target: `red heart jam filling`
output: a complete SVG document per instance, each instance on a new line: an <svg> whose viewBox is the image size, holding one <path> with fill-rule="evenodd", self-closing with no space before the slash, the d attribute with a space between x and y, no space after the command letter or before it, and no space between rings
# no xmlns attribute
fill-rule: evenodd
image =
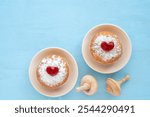
<svg viewBox="0 0 150 117"><path fill-rule="evenodd" d="M53 76L57 75L58 71L59 73L59 68L57 67L52 66L48 66L46 69L46 71L49 75Z"/></svg>
<svg viewBox="0 0 150 117"><path fill-rule="evenodd" d="M113 49L114 47L114 42L108 42L108 43L104 41L101 43L101 48L105 51L109 51Z"/></svg>

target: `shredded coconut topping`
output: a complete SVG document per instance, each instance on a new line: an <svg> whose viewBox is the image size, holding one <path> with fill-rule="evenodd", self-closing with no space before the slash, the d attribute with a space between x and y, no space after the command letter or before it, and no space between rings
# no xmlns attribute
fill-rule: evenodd
<svg viewBox="0 0 150 117"><path fill-rule="evenodd" d="M115 57L121 54L121 47L119 43L116 38L118 37L115 35L114 36L108 35L99 35L95 40L92 47L96 55L100 56L104 61L106 61L110 60ZM113 42L114 42L114 48L112 50L108 51L108 52L103 50L100 46L103 41L108 42L106 43Z"/></svg>
<svg viewBox="0 0 150 117"><path fill-rule="evenodd" d="M56 85L64 80L67 74L66 64L60 56L52 55L52 56L51 58L47 57L42 59L41 63L40 63L38 71L41 77L40 77L43 82L50 86ZM49 66L54 66L59 68L59 70L58 74L57 74L54 76L49 75L46 71L46 68Z"/></svg>

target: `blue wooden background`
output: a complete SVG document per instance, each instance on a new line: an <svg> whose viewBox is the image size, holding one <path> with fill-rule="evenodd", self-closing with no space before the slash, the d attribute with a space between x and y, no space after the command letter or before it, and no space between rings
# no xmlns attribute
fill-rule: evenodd
<svg viewBox="0 0 150 117"><path fill-rule="evenodd" d="M0 99L70 99L111 99L109 100L118 99L150 99L150 29L150 0L80 0L0 0ZM30 83L28 73L29 64L32 58L37 51L46 47L52 47L54 46L61 47L71 52L77 61L79 68L79 77L76 86L78 86L81 78L83 76L86 74L91 74L95 76L98 80L99 86L98 92L94 95L89 97L81 93L76 93L75 89L66 95L58 98L50 98L43 96L36 91L35 90ZM120 71L116 73L107 75L103 75L98 73L94 71L86 65L82 57L81 51L82 41L84 36L89 29L94 26L102 23L112 23L117 25L124 29L128 34L131 39L133 48L132 56L127 66ZM126 74L130 74L131 80L122 86L122 93L120 97L114 97L106 93L105 88L105 78L112 77L118 80Z"/></svg>

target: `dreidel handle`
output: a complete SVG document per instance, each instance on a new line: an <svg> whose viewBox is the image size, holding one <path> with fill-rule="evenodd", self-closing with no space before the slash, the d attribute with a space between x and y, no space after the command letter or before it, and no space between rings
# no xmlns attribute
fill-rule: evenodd
<svg viewBox="0 0 150 117"><path fill-rule="evenodd" d="M89 90L90 89L90 85L86 83L83 84L83 85L77 88L76 87L77 92Z"/></svg>
<svg viewBox="0 0 150 117"><path fill-rule="evenodd" d="M121 85L128 80L129 80L129 75L126 75L124 78L119 81L118 82L119 85Z"/></svg>

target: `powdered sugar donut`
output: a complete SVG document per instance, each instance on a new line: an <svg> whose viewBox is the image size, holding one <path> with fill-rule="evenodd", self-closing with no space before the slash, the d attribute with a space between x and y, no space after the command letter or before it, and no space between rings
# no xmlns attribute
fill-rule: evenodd
<svg viewBox="0 0 150 117"><path fill-rule="evenodd" d="M113 63L119 59L122 53L122 46L119 40L118 36L110 32L103 31L101 32L96 34L91 41L90 46L90 51L92 55L95 59L97 61L103 64L108 64Z"/></svg>
<svg viewBox="0 0 150 117"><path fill-rule="evenodd" d="M37 78L38 80L42 85L52 89L55 89L61 86L67 81L69 73L69 69L68 64L61 56L55 55L51 55L53 56L49 56L42 59L37 69Z"/></svg>

